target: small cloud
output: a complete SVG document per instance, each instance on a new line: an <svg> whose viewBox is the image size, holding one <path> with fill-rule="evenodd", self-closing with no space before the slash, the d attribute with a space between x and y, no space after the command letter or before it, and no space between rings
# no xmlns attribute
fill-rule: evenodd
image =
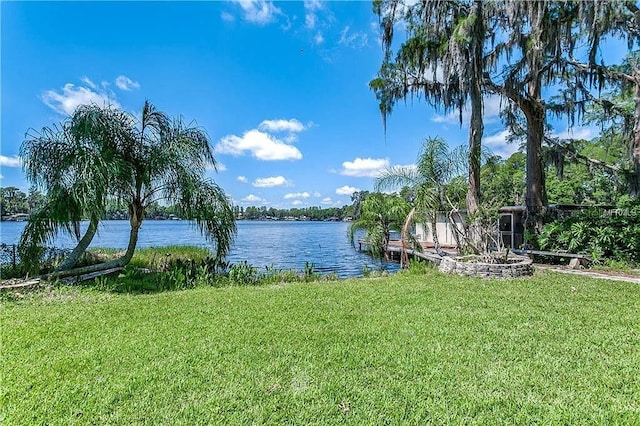
<svg viewBox="0 0 640 426"><path fill-rule="evenodd" d="M230 13L225 11L221 13L221 19L226 22L234 22L235 20L235 16Z"/></svg>
<svg viewBox="0 0 640 426"><path fill-rule="evenodd" d="M133 89L138 89L140 88L140 84L123 75L121 75L116 78L115 83L118 88L125 91L130 91Z"/></svg>
<svg viewBox="0 0 640 426"><path fill-rule="evenodd" d="M488 148L493 154L498 155L504 158L508 158L514 153L518 151L518 145L515 143L509 143L508 140L511 135L509 130L506 129L504 130L489 136L482 138L482 145Z"/></svg>
<svg viewBox="0 0 640 426"><path fill-rule="evenodd" d="M324 38L321 32L317 32L315 36L314 37L314 43L317 45L319 45L323 43L325 39Z"/></svg>
<svg viewBox="0 0 640 426"><path fill-rule="evenodd" d="M278 119L274 120L264 120L257 128L263 131L274 132L300 132L305 130L305 126L301 122L296 119Z"/></svg>
<svg viewBox="0 0 640 426"><path fill-rule="evenodd" d="M499 95L488 95L483 98L483 121L485 124L499 121L500 113L505 101ZM433 116L431 120L436 123L449 124L460 124L460 113L457 109L446 114L437 114ZM471 117L471 110L470 103L468 102L464 106L462 112L462 123L468 125Z"/></svg>
<svg viewBox="0 0 640 426"><path fill-rule="evenodd" d="M300 205L304 204L303 201L299 200L296 200L292 202L292 205Z"/></svg>
<svg viewBox="0 0 640 426"><path fill-rule="evenodd" d="M321 197L321 193L317 192L316 192L312 195L315 195L313 196L317 198Z"/></svg>
<svg viewBox="0 0 640 426"><path fill-rule="evenodd" d="M275 177L260 178L256 178L252 184L254 187L265 188L283 186L290 186L293 184L282 176L277 176Z"/></svg>
<svg viewBox="0 0 640 426"><path fill-rule="evenodd" d="M324 197L320 202L320 203L325 205L329 205L333 203L332 199L329 197Z"/></svg>
<svg viewBox="0 0 640 426"><path fill-rule="evenodd" d="M293 199L300 198L305 199L310 197L310 194L307 192L304 192L300 193L289 193L284 195L284 199Z"/></svg>
<svg viewBox="0 0 640 426"><path fill-rule="evenodd" d="M97 89L97 85L86 76L83 76L81 79L82 82L88 86L93 89Z"/></svg>
<svg viewBox="0 0 640 426"><path fill-rule="evenodd" d="M309 13L305 15L305 26L310 29L312 29L315 27L316 23L316 15L311 13Z"/></svg>
<svg viewBox="0 0 640 426"><path fill-rule="evenodd" d="M251 194L249 194L249 195L241 199L241 201L248 202L260 202L265 201L265 200L255 195Z"/></svg>
<svg viewBox="0 0 640 426"><path fill-rule="evenodd" d="M260 25L265 25L275 21L277 16L282 14L282 11L274 5L272 1L258 0L235 0L233 1L242 8L244 14L243 18L248 22Z"/></svg>
<svg viewBox="0 0 640 426"><path fill-rule="evenodd" d="M222 138L216 146L215 149L218 153L229 154L237 156L249 153L254 157L260 160L268 161L285 160L298 160L302 158L302 153L296 148L273 136L259 130L254 129L244 133L241 137L234 135L228 135Z"/></svg>
<svg viewBox="0 0 640 426"><path fill-rule="evenodd" d="M340 34L340 38L338 43L345 46L355 48L361 48L367 45L368 41L368 36L365 32L360 32L350 33L350 27L346 25Z"/></svg>
<svg viewBox="0 0 640 426"><path fill-rule="evenodd" d="M318 0L313 0L304 2L305 16L305 26L309 29L315 29L317 21L317 17L316 12L323 9L324 5Z"/></svg>
<svg viewBox="0 0 640 426"><path fill-rule="evenodd" d="M221 162L220 161L216 161L215 167L211 164L207 164L206 166L206 170L210 171L219 172L223 172L227 170L227 166Z"/></svg>
<svg viewBox="0 0 640 426"><path fill-rule="evenodd" d="M241 183L248 183L248 179L244 176L239 176L236 178L236 182L237 181Z"/></svg>
<svg viewBox="0 0 640 426"><path fill-rule="evenodd" d="M555 132L550 135L552 138L563 139L588 140L592 139L598 135L598 131L593 128L580 126L581 127L568 128L561 132Z"/></svg>
<svg viewBox="0 0 640 426"><path fill-rule="evenodd" d="M65 115L72 115L79 105L95 104L99 106L104 106L111 105L120 109L120 104L116 101L115 96L103 90L94 91L92 88L81 86L77 87L71 83L67 83L62 89L60 93L54 90L48 90L43 93L41 97L42 101L49 107L60 114Z"/></svg>
<svg viewBox="0 0 640 426"><path fill-rule="evenodd" d="M361 191L360 190L360 189L346 185L336 189L336 194L341 195L346 195L350 196L355 192Z"/></svg>
<svg viewBox="0 0 640 426"><path fill-rule="evenodd" d="M4 177L1 173L0 175L0 180L3 179L4 179Z"/></svg>
<svg viewBox="0 0 640 426"><path fill-rule="evenodd" d="M383 170L389 167L389 159L356 158L352 161L346 161L342 163L343 168L339 173L345 176L360 177L376 177Z"/></svg>
<svg viewBox="0 0 640 426"><path fill-rule="evenodd" d="M2 155L0 155L0 166L7 167L13 167L17 168L22 166L21 158L17 156L9 157Z"/></svg>

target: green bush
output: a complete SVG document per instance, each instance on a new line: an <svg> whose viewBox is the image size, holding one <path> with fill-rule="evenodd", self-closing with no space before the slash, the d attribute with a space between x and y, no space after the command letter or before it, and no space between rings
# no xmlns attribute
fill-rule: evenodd
<svg viewBox="0 0 640 426"><path fill-rule="evenodd" d="M640 202L633 203L626 201L620 205L618 209L610 211L589 210L564 218L558 219L545 225L537 240L541 249L553 251L564 251L588 255L596 262L603 263L611 260L636 264L640 263Z"/></svg>
<svg viewBox="0 0 640 426"><path fill-rule="evenodd" d="M229 278L233 283L241 285L252 285L257 284L260 279L260 275L258 269L253 266L246 261L242 261L242 262L232 265L230 269L228 274Z"/></svg>

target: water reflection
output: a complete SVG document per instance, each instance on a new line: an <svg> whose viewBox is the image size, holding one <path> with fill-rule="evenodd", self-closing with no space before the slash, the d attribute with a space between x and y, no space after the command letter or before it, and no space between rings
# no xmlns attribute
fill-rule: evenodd
<svg viewBox="0 0 640 426"><path fill-rule="evenodd" d="M257 267L273 266L277 268L303 270L306 263L314 263L316 271L324 273L334 273L341 277L362 276L363 269L395 271L399 268L396 263L375 260L351 246L347 238L348 223L338 222L277 222L239 221L237 235L228 258L229 262L236 263L245 260ZM213 248L199 233L193 223L185 221L145 221L140 231L138 247L159 247L171 245L192 245ZM104 221L92 243L92 247L126 248L128 241L129 221ZM0 227L0 239L2 243L17 244L25 222L1 222ZM61 235L56 238L55 245L62 248L73 247L75 240L67 235Z"/></svg>

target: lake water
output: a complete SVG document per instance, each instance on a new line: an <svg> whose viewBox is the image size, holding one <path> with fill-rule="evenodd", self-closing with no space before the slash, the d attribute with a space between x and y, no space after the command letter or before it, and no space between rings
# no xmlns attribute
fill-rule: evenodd
<svg viewBox="0 0 640 426"><path fill-rule="evenodd" d="M354 248L349 242L347 236L348 223L340 222L268 221L237 221L238 231L227 260L234 263L245 260L257 267L274 266L278 268L302 270L307 262L315 264L315 271L323 273L336 273L339 277L361 276L365 267L371 270L386 270L392 272L398 270L399 264L376 260ZM159 247L171 245L186 245L212 247L199 233L193 224L187 221L156 221L148 220L143 223L139 236L138 247ZM92 241L91 247L100 247L125 249L128 243L129 223L126 219L122 221L103 221L97 234ZM17 244L26 222L0 222L0 243ZM54 246L61 248L71 248L75 246L75 239L66 235L60 235L56 240Z"/></svg>

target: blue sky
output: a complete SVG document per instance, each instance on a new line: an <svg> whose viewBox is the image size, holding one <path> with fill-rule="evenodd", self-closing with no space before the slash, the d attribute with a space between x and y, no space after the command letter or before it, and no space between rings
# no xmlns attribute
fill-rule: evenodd
<svg viewBox="0 0 640 426"><path fill-rule="evenodd" d="M372 190L374 175L385 166L413 164L422 140L428 136L443 136L451 146L467 143L466 127L458 126L456 114L441 114L417 99L398 106L389 120L385 138L376 98L367 83L375 76L382 59L377 17L372 13L371 2L267 2L260 0L243 2L41 2L1 2L1 11L1 185L28 189L17 156L26 131L61 122L80 102L110 103L137 114L146 99L170 115L181 115L188 121L193 120L207 131L221 167L218 173L210 173L237 205L263 205L284 208L310 206L340 206L351 203L350 196L355 189ZM485 145L495 152L506 156L518 147L504 143L506 134L498 117L499 99L488 98L485 107ZM575 129L573 137L592 137L594 129Z"/></svg>

